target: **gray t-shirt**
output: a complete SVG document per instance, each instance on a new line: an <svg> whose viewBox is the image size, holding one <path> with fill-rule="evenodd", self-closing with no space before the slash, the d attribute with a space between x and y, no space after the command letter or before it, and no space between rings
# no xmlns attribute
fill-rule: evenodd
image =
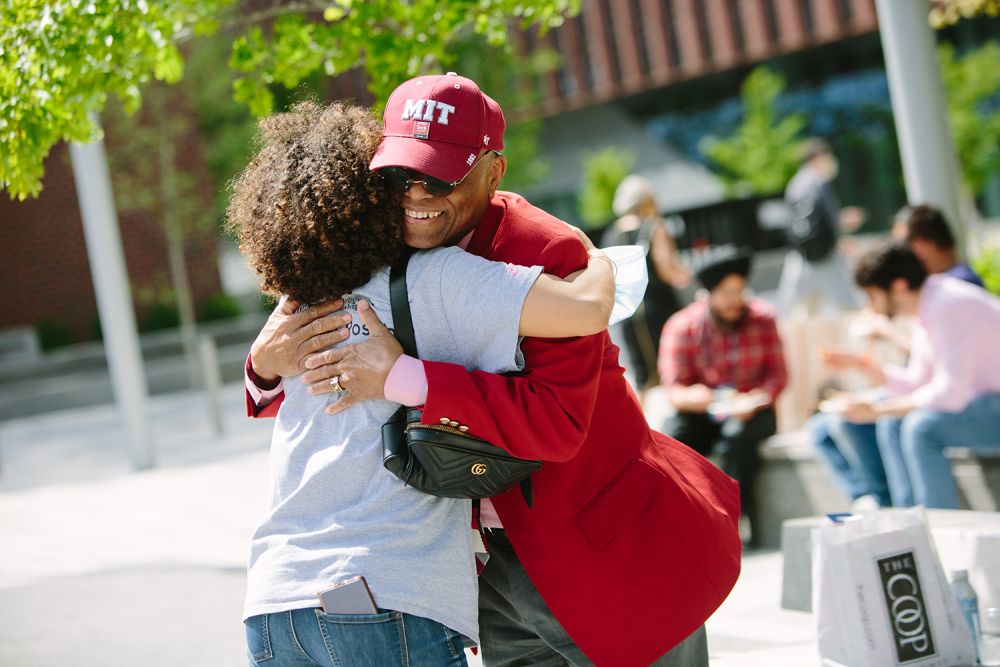
<svg viewBox="0 0 1000 667"><path fill-rule="evenodd" d="M383 400L358 403L336 416L325 415L324 408L336 399L336 394L310 395L297 377L284 379L285 398L277 414L270 451L271 499L268 511L252 537L244 617L317 606L317 592L349 576L364 575L378 606L433 619L478 642L476 570L470 526L471 506L467 500L437 498L408 488L382 466L381 427L399 405ZM518 345L518 327L523 301L542 268L525 268L484 260L453 247L413 254L408 267L407 284L417 344L421 357L493 372L518 371L522 366ZM389 296L389 274L386 268L346 298L345 310L355 311L358 299L365 297L388 328L393 328ZM362 342L369 334L355 312L350 337L342 344Z"/></svg>

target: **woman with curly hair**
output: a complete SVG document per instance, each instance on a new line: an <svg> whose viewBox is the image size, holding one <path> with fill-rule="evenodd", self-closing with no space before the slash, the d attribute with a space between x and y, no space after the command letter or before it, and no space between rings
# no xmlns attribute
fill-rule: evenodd
<svg viewBox="0 0 1000 667"><path fill-rule="evenodd" d="M283 379L284 400L277 413L271 447L271 503L252 539L244 613L250 665L465 665L463 643L478 643L477 588L470 501L434 497L411 489L383 468L380 429L399 405L383 400L355 403L333 418L325 413L337 394L314 395L295 376ZM370 308L391 327L388 267L404 253L401 209L383 185L382 175L367 168L381 137L381 127L365 108L305 103L261 122L261 149L235 183L227 218L251 264L261 276L263 291L292 300L296 308L333 299L344 327L326 339L330 345L363 340L370 331L349 313ZM495 372L522 370L517 342L521 335L556 337L588 335L606 328L615 290L610 262L598 261L565 280L542 274L540 267L526 268L488 261L451 246L415 253L410 260L406 276L417 343L423 357ZM335 614L320 609L317 592L359 575L365 578L378 609L375 613Z"/></svg>

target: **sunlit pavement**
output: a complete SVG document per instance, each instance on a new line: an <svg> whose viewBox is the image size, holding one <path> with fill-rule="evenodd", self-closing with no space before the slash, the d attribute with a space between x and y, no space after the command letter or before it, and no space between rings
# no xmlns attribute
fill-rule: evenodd
<svg viewBox="0 0 1000 667"><path fill-rule="evenodd" d="M268 422L244 419L240 386L229 385L225 394L226 430L222 439L211 434L204 396L192 393L152 398L150 410L159 467L133 474L113 406L51 414L0 423L0 520L5 535L0 553L0 665L27 667L73 664L107 667L174 665L213 667L246 664L240 618L248 538L266 502ZM712 664L719 667L817 665L811 615L779 610L781 558L777 553L748 554L738 587L708 625Z"/></svg>

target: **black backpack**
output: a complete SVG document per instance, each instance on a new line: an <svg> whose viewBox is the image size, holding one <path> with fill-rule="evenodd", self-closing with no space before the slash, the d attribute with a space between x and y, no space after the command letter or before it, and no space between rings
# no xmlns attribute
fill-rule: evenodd
<svg viewBox="0 0 1000 667"><path fill-rule="evenodd" d="M791 218L787 233L789 245L801 254L803 258L810 262L817 262L830 256L837 247L837 231L826 207L821 200L820 189L816 188L809 196L790 203L791 209Z"/></svg>

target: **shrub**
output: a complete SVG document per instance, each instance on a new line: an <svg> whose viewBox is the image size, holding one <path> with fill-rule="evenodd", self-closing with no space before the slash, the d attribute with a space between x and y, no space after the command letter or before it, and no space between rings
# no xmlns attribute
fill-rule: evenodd
<svg viewBox="0 0 1000 667"><path fill-rule="evenodd" d="M175 305L161 301L151 304L143 320L142 331L147 332L158 331L168 329L177 328L180 323L179 313Z"/></svg>
<svg viewBox="0 0 1000 667"><path fill-rule="evenodd" d="M602 149L583 153L582 157L583 167L583 178L578 202L581 218L590 228L604 226L615 218L612 205L617 187L631 171L636 158L635 153L609 146Z"/></svg>
<svg viewBox="0 0 1000 667"><path fill-rule="evenodd" d="M40 321L36 326L36 332L41 349L47 351L55 348L67 346L76 342L76 338L71 328L66 323L52 319L47 318Z"/></svg>
<svg viewBox="0 0 1000 667"><path fill-rule="evenodd" d="M200 305L198 312L198 322L205 322L229 319L237 317L241 315L243 311L237 300L225 293L218 293L211 296Z"/></svg>
<svg viewBox="0 0 1000 667"><path fill-rule="evenodd" d="M740 88L744 111L742 124L729 136L721 139L709 138L704 142L703 152L719 169L718 175L725 185L728 193L732 197L744 194L771 194L781 192L798 168L802 143L800 135L807 124L806 116L800 112L782 116L776 111L776 102L785 88L786 82L783 76L763 66L758 66L748 76Z"/></svg>

